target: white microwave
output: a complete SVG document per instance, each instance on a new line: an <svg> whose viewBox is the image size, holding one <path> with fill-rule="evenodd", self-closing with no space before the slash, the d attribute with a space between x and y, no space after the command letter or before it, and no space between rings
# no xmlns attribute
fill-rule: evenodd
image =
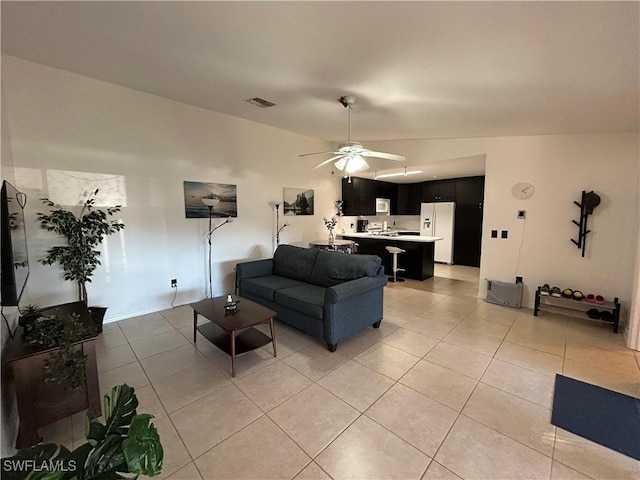
<svg viewBox="0 0 640 480"><path fill-rule="evenodd" d="M390 199L382 198L376 198L376 214L381 215L389 215L390 213Z"/></svg>

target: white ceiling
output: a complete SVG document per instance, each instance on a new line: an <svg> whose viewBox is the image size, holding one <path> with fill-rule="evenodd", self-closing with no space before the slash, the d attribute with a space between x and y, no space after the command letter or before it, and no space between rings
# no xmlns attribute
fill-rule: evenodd
<svg viewBox="0 0 640 480"><path fill-rule="evenodd" d="M376 140L601 132L639 130L639 2L37 2L1 2L3 53L328 141L339 142L347 138L347 112L336 100L347 93L358 97L352 117L352 137L359 141ZM262 110L243 101L256 96L275 102L277 106Z"/></svg>

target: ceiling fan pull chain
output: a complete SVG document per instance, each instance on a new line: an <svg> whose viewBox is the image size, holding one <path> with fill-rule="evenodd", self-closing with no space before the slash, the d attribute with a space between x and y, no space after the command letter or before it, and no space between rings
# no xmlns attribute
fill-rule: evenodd
<svg viewBox="0 0 640 480"><path fill-rule="evenodd" d="M349 105L348 108L348 142L351 142L351 105Z"/></svg>

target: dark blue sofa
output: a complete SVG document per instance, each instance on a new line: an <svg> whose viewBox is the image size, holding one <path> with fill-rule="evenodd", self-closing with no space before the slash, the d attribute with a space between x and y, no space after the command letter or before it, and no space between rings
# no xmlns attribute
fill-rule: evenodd
<svg viewBox="0 0 640 480"><path fill-rule="evenodd" d="M335 351L339 342L370 326L378 328L383 316L383 289L387 283L380 257L373 255L353 255L316 249L309 249L287 245L279 245L272 259L252 261L236 264L238 295L276 311L278 319L325 342L330 351Z"/></svg>

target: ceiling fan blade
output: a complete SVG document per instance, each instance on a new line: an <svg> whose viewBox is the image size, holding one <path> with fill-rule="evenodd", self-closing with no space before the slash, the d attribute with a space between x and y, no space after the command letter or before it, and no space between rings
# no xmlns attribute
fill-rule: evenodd
<svg viewBox="0 0 640 480"><path fill-rule="evenodd" d="M319 152L303 154L300 154L299 157L303 157L316 155L325 154L332 154L337 155L335 154L340 154L340 152L326 151L328 152Z"/></svg>
<svg viewBox="0 0 640 480"><path fill-rule="evenodd" d="M366 157L370 157L381 158L396 161L405 161L407 157L395 154L381 152L367 151L369 150L361 152L360 155Z"/></svg>
<svg viewBox="0 0 640 480"><path fill-rule="evenodd" d="M316 169L321 167L331 162L340 158L342 158L342 155L337 155L322 162L313 167L312 169Z"/></svg>

